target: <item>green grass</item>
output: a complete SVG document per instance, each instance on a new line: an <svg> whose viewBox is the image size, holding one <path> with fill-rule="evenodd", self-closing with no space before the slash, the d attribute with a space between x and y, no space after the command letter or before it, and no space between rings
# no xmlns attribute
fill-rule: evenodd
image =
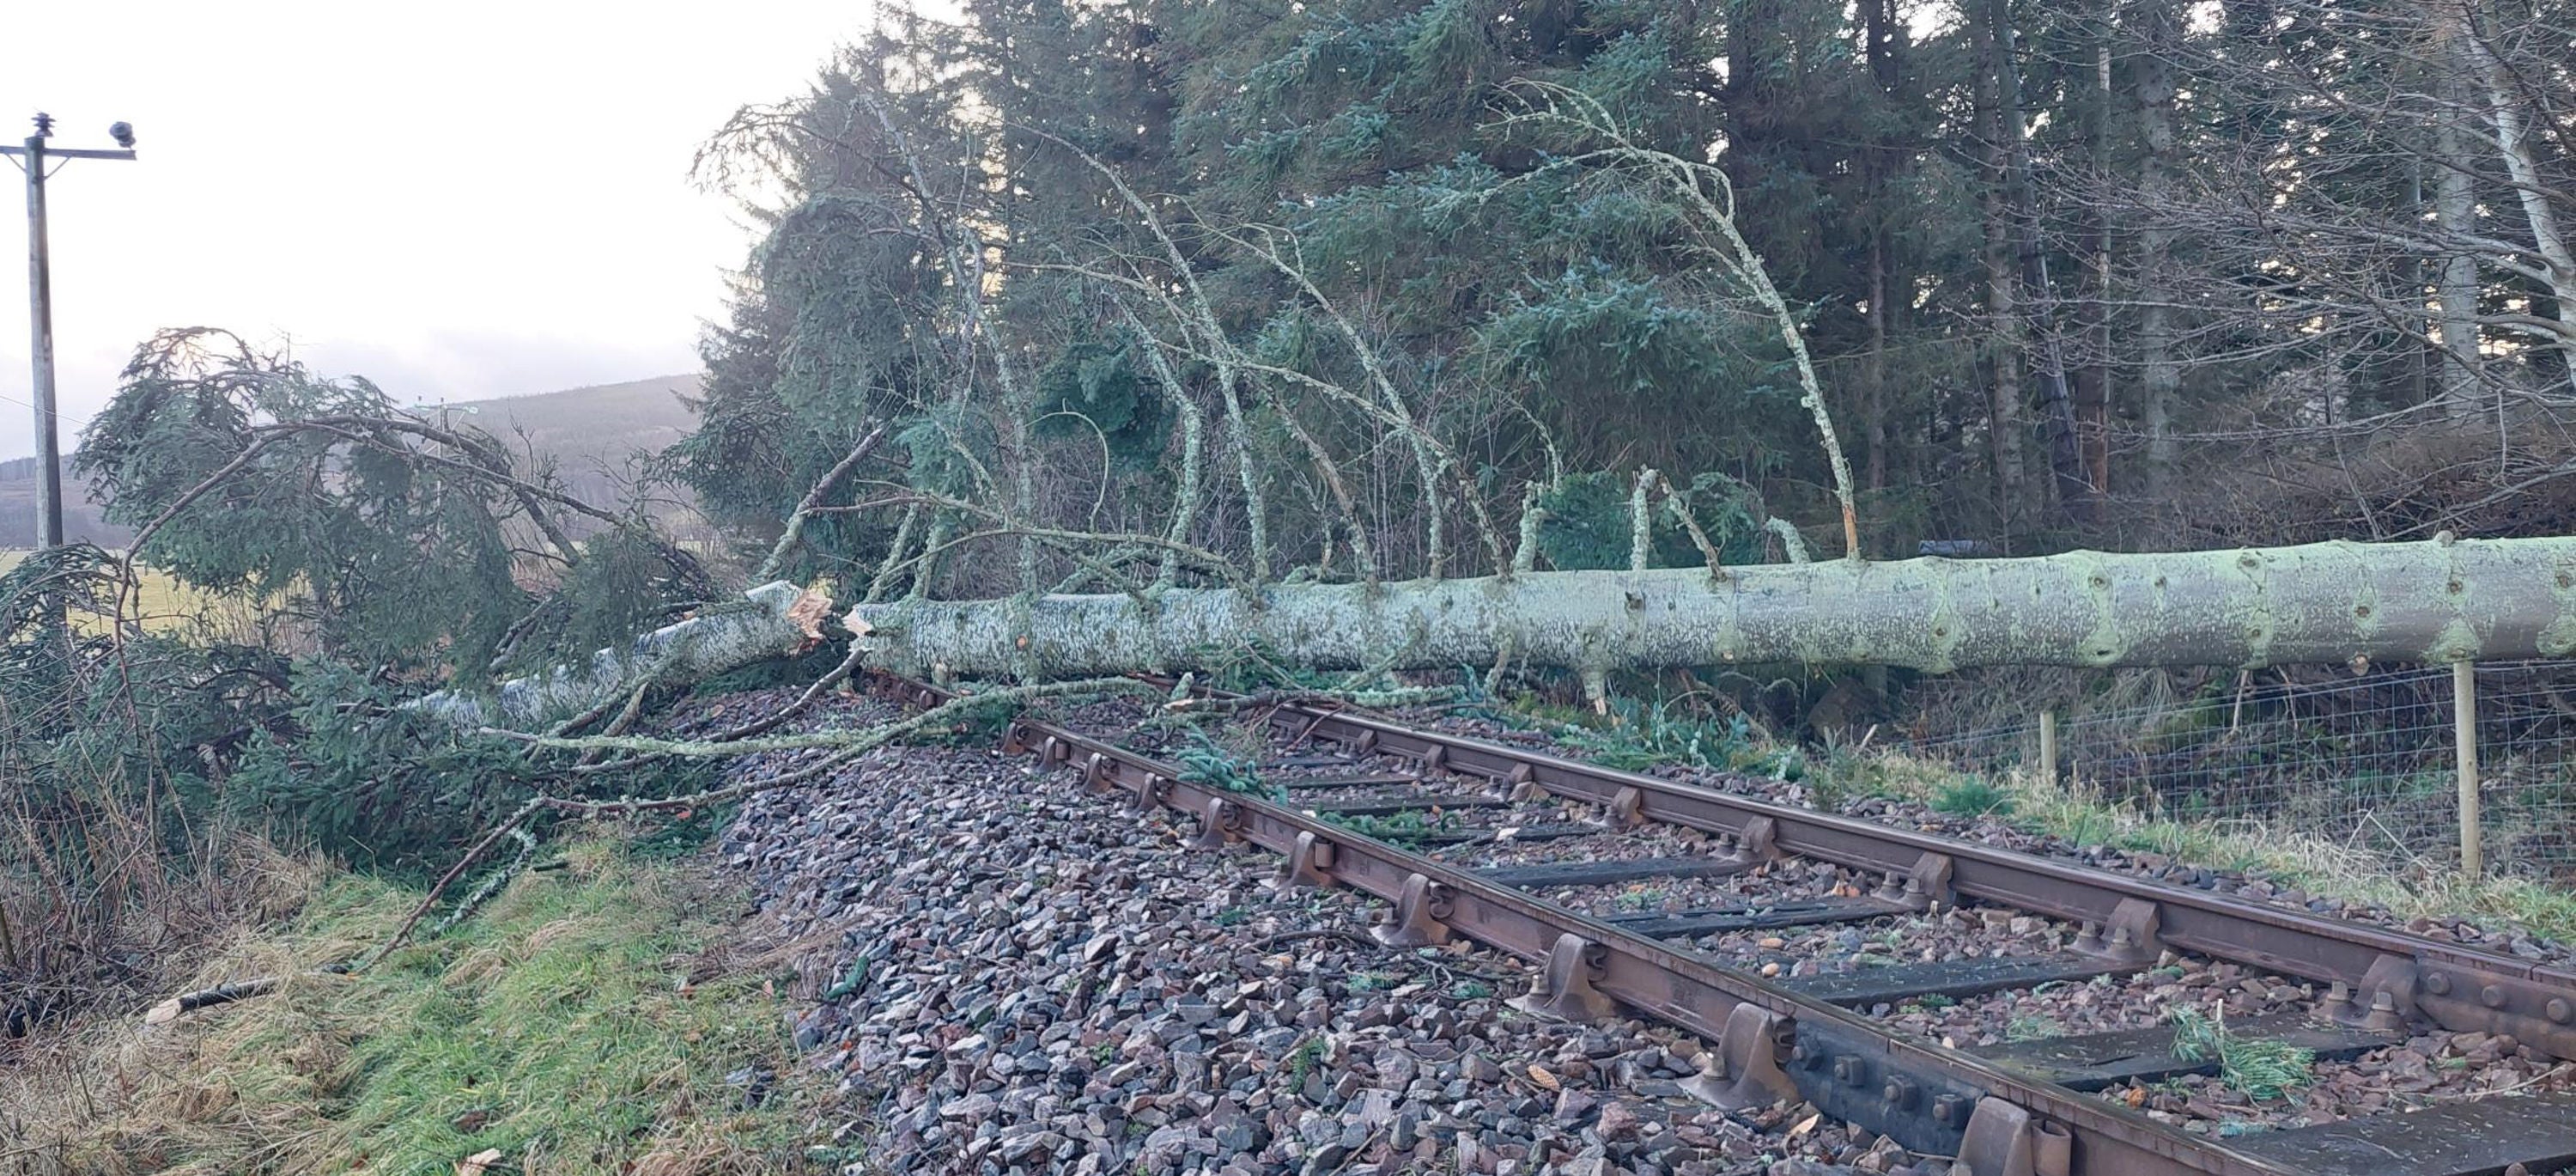
<svg viewBox="0 0 2576 1176"><path fill-rule="evenodd" d="M2006 1041L2020 1042L2051 1039L2064 1036L2064 1026L2053 1018L2032 1014L2019 1014L2011 1017L2006 1028Z"/></svg>
<svg viewBox="0 0 2576 1176"><path fill-rule="evenodd" d="M1306 1078L1325 1057L1329 1043L1322 1037L1310 1036L1298 1043L1285 1059L1293 1084L1302 1084Z"/></svg>
<svg viewBox="0 0 2576 1176"><path fill-rule="evenodd" d="M2173 1055L2185 1061L2219 1061L2222 1082L2256 1100L2280 1099L2313 1079L2314 1052L2276 1039L2240 1036L2227 1030L2223 1017L2214 1019L2188 1007L2178 1007L2169 1016L2174 1028Z"/></svg>
<svg viewBox="0 0 2576 1176"><path fill-rule="evenodd" d="M63 1154L87 1157L74 1171L451 1173L462 1158L497 1148L506 1170L534 1174L693 1174L827 1170L827 1154L809 1151L810 1090L785 1033L776 973L738 964L729 902L674 864L636 860L615 844L590 841L571 850L571 869L519 877L481 913L444 938L406 948L359 976L305 975L273 995L190 1015L154 1037L121 1025L94 1046L82 1092L58 1095L68 1108L103 1088L132 1094L47 1120L64 1130ZM208 976L292 975L355 955L396 928L419 895L375 880L343 876L327 882L288 927L252 938Z"/></svg>
<svg viewBox="0 0 2576 1176"><path fill-rule="evenodd" d="M1966 818L2011 814L2016 801L2010 793L1979 775L1963 775L1939 787L1927 803L1934 811Z"/></svg>

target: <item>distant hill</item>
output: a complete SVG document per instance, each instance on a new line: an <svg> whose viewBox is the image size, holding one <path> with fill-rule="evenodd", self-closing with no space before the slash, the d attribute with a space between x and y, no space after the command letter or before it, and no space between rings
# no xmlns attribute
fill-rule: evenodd
<svg viewBox="0 0 2576 1176"><path fill-rule="evenodd" d="M37 464L34 457L0 460L0 549L29 548L35 545L38 484ZM65 510L65 536L73 542L91 542L110 547L120 546L132 536L127 529L108 525L101 519L99 508L82 497L83 488L75 483L65 487L72 498Z"/></svg>
<svg viewBox="0 0 2576 1176"><path fill-rule="evenodd" d="M577 497L604 504L618 499L622 474L636 452L657 453L696 429L696 411L679 398L697 393L700 376L685 374L538 394L448 405L466 421L496 435L517 453L551 460ZM36 466L32 457L0 461L0 549L32 547L35 537ZM85 489L75 483L68 489L77 497L65 513L68 538L116 547L130 538L130 532L104 524L95 505L77 498Z"/></svg>
<svg viewBox="0 0 2576 1176"><path fill-rule="evenodd" d="M680 398L698 394L702 377L693 373L540 394L461 403L453 407L472 411L472 422L519 447L521 432L537 452L552 455L567 471L586 465L621 466L634 452L656 453L696 430L697 412Z"/></svg>
<svg viewBox="0 0 2576 1176"><path fill-rule="evenodd" d="M465 420L497 436L524 460L530 454L549 460L575 496L594 503L611 504L622 496L623 479L637 454L656 454L697 429L697 411L680 399L698 394L702 377L693 373L540 394L455 404L448 407L470 413Z"/></svg>

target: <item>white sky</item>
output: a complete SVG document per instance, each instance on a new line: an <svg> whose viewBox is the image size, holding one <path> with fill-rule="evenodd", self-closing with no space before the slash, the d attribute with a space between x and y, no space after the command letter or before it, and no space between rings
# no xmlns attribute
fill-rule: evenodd
<svg viewBox="0 0 2576 1176"><path fill-rule="evenodd" d="M108 147L107 124L122 118L136 125L138 162L70 161L50 182L55 320L67 452L136 344L160 326L217 325L293 349L324 374L365 374L404 400L465 400L695 371L698 323L720 314L724 271L740 265L751 240L732 204L689 183L691 152L738 106L797 94L835 47L863 30L869 10L857 0L732 0L719 4L458 0L432 5L220 0L185 3L49 0L9 6L0 79L0 136L17 143L40 108L57 116L55 147ZM21 174L0 166L0 355L0 459L32 453Z"/></svg>

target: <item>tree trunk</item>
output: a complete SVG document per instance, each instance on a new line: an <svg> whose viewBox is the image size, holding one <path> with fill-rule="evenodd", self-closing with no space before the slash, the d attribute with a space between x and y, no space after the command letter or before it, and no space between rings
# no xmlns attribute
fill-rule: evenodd
<svg viewBox="0 0 2576 1176"><path fill-rule="evenodd" d="M2540 163L2527 138L2526 122L2532 121L2521 106L2514 77L2471 21L2456 37L2477 71L2484 88L2499 151L2543 265L2558 321L2563 327L2560 351L2570 379L2576 381L2576 259L2561 231L2540 170Z"/></svg>
<svg viewBox="0 0 2576 1176"><path fill-rule="evenodd" d="M2454 243L2442 260L2437 292L2439 315L2437 329L2446 358L2440 381L2446 410L2455 417L2473 416L2481 409L2484 396L2477 320L2480 293L2477 260L2467 247ZM2439 166L2435 203L2436 221L2443 234L2464 240L2478 233L2471 134L2459 124L2470 115L2468 88L2456 70L2444 69L2440 84L2446 107L2435 137ZM2446 46L2454 52L2436 56L2438 62L2459 60L2456 46ZM2445 38L2457 40L2457 25L2446 27Z"/></svg>
<svg viewBox="0 0 2576 1176"><path fill-rule="evenodd" d="M1868 447L1863 484L1875 503L1886 488L1888 462L1887 351L1888 343L1887 242L1884 227L1874 226L1870 229L1867 326L1868 342L1864 374L1865 396L1863 409Z"/></svg>
<svg viewBox="0 0 2576 1176"><path fill-rule="evenodd" d="M814 639L831 601L828 596L809 597L790 582L778 581L750 590L742 601L705 608L699 615L634 638L626 649L599 649L586 666L560 666L548 672L504 682L490 696L440 690L408 705L462 725L503 724L523 727L578 712L627 693L650 681L679 687L795 652Z"/></svg>
<svg viewBox="0 0 2576 1176"><path fill-rule="evenodd" d="M1864 561L1734 567L1715 583L1706 569L1561 572L1397 584L1282 585L1260 590L1175 590L1149 602L1128 594L1045 597L1031 603L918 601L860 606L849 615L853 630L869 633L871 664L917 673L938 665L959 674L1002 677L1032 658L1048 677L1184 670L1229 660L1251 642L1281 662L1317 669L1482 667L1502 657L1593 673L1632 668L1780 662L1884 664L1940 672L1982 665L2161 666L2284 664L2550 657L2576 652L2576 538L2371 544L2336 542L2281 548L2150 554L2073 553L2019 559Z"/></svg>
<svg viewBox="0 0 2576 1176"><path fill-rule="evenodd" d="M2171 165L2176 153L2175 111L2176 89L2172 79L2172 56L2180 36L2179 19L2171 0L2150 0L2139 10L2140 36L2148 47L2135 66L2134 93L2145 151L2140 164L2138 199L2150 211L2151 222L2138 237L2140 385L2141 411L2146 438L2146 491L2150 502L2166 502L2176 455L2172 421L2181 373L2174 354L2172 255L2175 233L2158 220L2170 206Z"/></svg>
<svg viewBox="0 0 2576 1176"><path fill-rule="evenodd" d="M1979 133L1986 181L1981 202L1984 243L1982 259L1986 280L1987 352L1990 358L1986 369L1990 456L1998 517L2008 521L2019 516L2023 447L2022 340L2011 257L2010 230L2004 197L2004 165L2000 139L2001 118L1995 109L1994 85L1989 77L1977 87Z"/></svg>
<svg viewBox="0 0 2576 1176"><path fill-rule="evenodd" d="M2112 381L2110 311L2112 274L2110 230L2100 201L2083 202L2077 244L2086 270L2074 323L2081 361L2074 374L2072 394L2082 464L2088 489L2095 496L2110 493L2109 409L2113 396ZM2096 84L2085 97L2087 165L2095 192L2107 191L2109 184L2108 143L2111 90L2111 58L2107 40L2096 40Z"/></svg>
<svg viewBox="0 0 2576 1176"><path fill-rule="evenodd" d="M2063 349L2054 320L2053 297L2040 225L2017 63L2013 49L2008 0L1989 0L1986 31L2002 127L2006 174L2013 207L2025 306L2037 351L2042 401L2046 408L2052 470L2061 506L2070 520L2080 526L2092 523L2094 499L2080 450Z"/></svg>
<svg viewBox="0 0 2576 1176"><path fill-rule="evenodd" d="M1868 447L1863 484L1875 504L1888 485L1888 368L1890 236L1886 222L1876 210L1882 208L1895 153L1885 140L1871 144L1860 153L1865 174L1864 198L1872 212L1869 226L1866 324L1868 341L1865 363L1864 425ZM1895 101L1898 76L1893 31L1896 21L1889 0L1865 0L1865 55L1882 100Z"/></svg>

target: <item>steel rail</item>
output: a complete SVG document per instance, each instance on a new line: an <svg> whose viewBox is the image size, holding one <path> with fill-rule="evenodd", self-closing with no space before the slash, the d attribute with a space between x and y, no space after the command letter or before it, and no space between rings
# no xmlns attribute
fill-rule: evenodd
<svg viewBox="0 0 2576 1176"><path fill-rule="evenodd" d="M2557 1058L2576 1059L2576 971L2372 926L1808 809L1778 804L1463 736L1425 731L1370 717L1288 703L1272 712L1272 725L1347 748L1358 746L1496 780L1525 780L1560 797L1618 808L1630 816L1738 837L1765 823L1780 850L1847 867L1905 877L1922 874L1929 854L1955 893L2071 921L2127 927L2142 945L2157 942L2349 989L2348 1002L2329 1010L2354 1023L2371 1015L2421 1016L2448 1030L2510 1034L2519 1042Z"/></svg>
<svg viewBox="0 0 2576 1176"><path fill-rule="evenodd" d="M1438 942L1454 932L1545 965L1537 991L1518 1004L1552 1013L1600 1016L1613 1000L1695 1033L1713 1045L1714 1066L1694 1092L1728 1106L1767 1103L1792 1094L1923 1155L1956 1156L1974 1176L2294 1176L2294 1171L2056 1084L2024 1076L1951 1048L1899 1036L1855 1013L1739 972L1702 953L1683 950L1255 796L1182 780L1178 768L1058 725L1020 717L1009 727L1004 752L1034 751L1047 766L1076 766L1096 790L1127 790L1140 808L1169 807L1195 815L1211 848L1244 841L1286 855L1285 882L1346 885L1398 903L1393 942L1410 929ZM879 678L909 701L928 706L953 695L913 681Z"/></svg>

